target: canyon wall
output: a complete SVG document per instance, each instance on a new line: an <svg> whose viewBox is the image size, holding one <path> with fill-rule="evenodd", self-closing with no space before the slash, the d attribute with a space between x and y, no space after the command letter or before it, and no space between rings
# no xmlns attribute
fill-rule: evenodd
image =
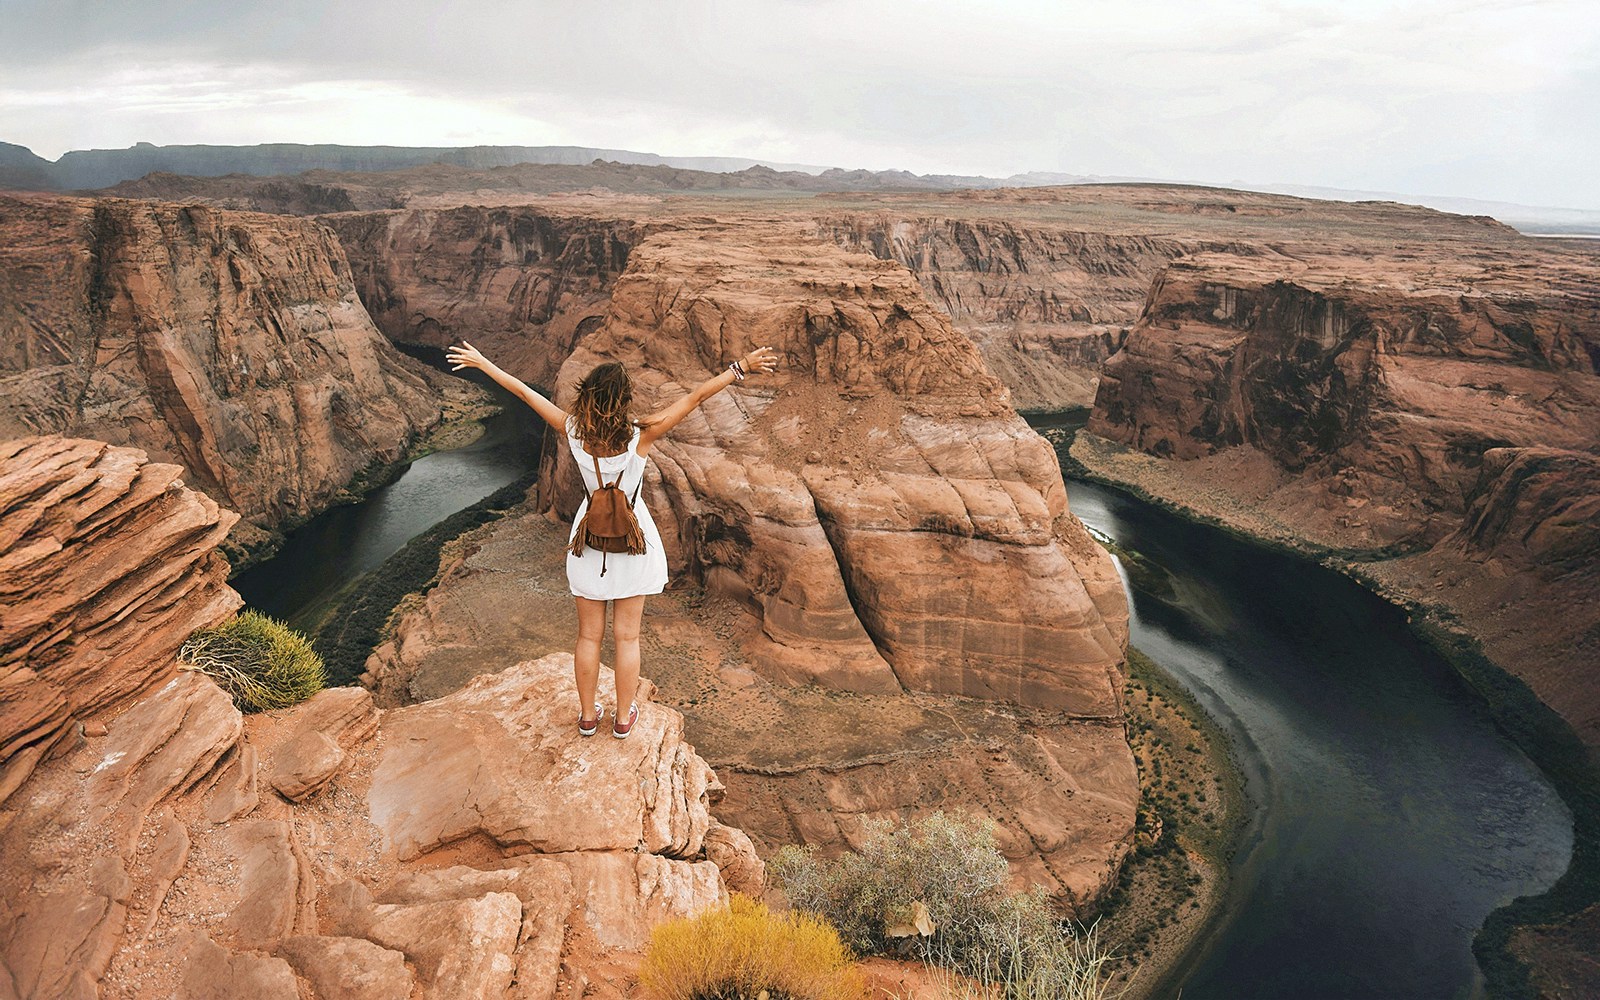
<svg viewBox="0 0 1600 1000"><path fill-rule="evenodd" d="M548 387L579 337L600 320L613 283L645 228L631 221L556 213L534 207L488 208L467 207L326 216L323 220L337 232L351 263L358 293L379 328L395 342L442 348L466 338L502 367L535 386Z"/></svg>
<svg viewBox="0 0 1600 1000"><path fill-rule="evenodd" d="M1008 700L1089 717L1118 718L1128 610L1112 562L1069 511L1054 452L1020 418L968 339L955 332L902 267L818 241L798 226L692 228L653 235L634 248L600 327L583 339L561 370L559 385L571 385L601 359L622 360L634 374L639 409L664 405L757 344L772 346L782 358L777 375L751 380L715 398L657 445L644 493L664 530L672 569L741 599L761 617L764 644L750 655L771 678L881 693L902 688ZM542 502L569 516L580 497L568 454L556 449L541 482Z"/></svg>
<svg viewBox="0 0 1600 1000"><path fill-rule="evenodd" d="M1102 439L1172 461L1185 484L1153 493L1236 523L1267 525L1263 533L1360 560L1360 571L1399 599L1436 607L1482 642L1490 658L1523 678L1593 746L1600 746L1600 701L1592 668L1600 659L1600 529L1595 528L1596 465L1600 462L1600 268L1591 257L1517 239L1509 246L1369 248L1365 255L1267 254L1248 259L1222 254L1197 254L1174 261L1153 285L1143 315L1120 352L1107 363L1087 430ZM1073 451L1104 471L1116 462L1136 481L1137 468L1086 439Z"/></svg>
<svg viewBox="0 0 1600 1000"><path fill-rule="evenodd" d="M186 469L189 482L244 515L233 543L247 547L261 543L277 528L323 509L367 466L398 460L415 434L440 420L440 406L423 367L398 354L372 324L358 299L338 239L316 222L161 203L45 197L0 197L0 408L0 438L57 432L137 447Z"/></svg>
<svg viewBox="0 0 1600 1000"><path fill-rule="evenodd" d="M1089 431L1158 456L1192 460L1237 445L1251 446L1296 477L1310 507L1324 495L1370 499L1359 509L1340 509L1350 546L1431 545L1461 523L1489 449L1541 446L1583 450L1600 448L1600 290L1586 284L1583 269L1551 265L1536 280L1483 273L1422 272L1400 260L1371 260L1357 273L1344 258L1259 257L1201 254L1175 261L1152 287L1144 314L1125 348L1106 365Z"/></svg>
<svg viewBox="0 0 1600 1000"><path fill-rule="evenodd" d="M819 216L818 234L841 245L903 264L916 276L928 298L947 312L956 328L971 337L991 369L1011 389L1018 409L1056 410L1091 405L1101 364L1121 346L1154 276L1173 258L1206 245L1196 238L1074 229L1033 220L866 213Z"/></svg>

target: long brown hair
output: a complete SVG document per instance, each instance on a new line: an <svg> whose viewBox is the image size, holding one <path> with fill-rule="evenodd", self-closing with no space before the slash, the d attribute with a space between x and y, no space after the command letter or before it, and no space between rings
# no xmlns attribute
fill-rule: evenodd
<svg viewBox="0 0 1600 1000"><path fill-rule="evenodd" d="M622 364L615 362L606 362L595 367L580 383L572 415L575 426L575 435L591 454L618 454L625 448L631 438L634 422L631 417L632 389L630 380Z"/></svg>

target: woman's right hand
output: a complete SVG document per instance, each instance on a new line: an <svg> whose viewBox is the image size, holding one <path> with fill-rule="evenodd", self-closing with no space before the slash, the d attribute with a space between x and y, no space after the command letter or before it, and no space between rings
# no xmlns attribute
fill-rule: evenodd
<svg viewBox="0 0 1600 1000"><path fill-rule="evenodd" d="M742 360L742 364L747 373L770 374L777 366L778 357L775 351L769 347L760 347L747 354Z"/></svg>
<svg viewBox="0 0 1600 1000"><path fill-rule="evenodd" d="M482 371L489 363L482 353L464 340L460 346L453 346L448 349L446 359L451 366L451 371L458 371L464 368L474 368Z"/></svg>

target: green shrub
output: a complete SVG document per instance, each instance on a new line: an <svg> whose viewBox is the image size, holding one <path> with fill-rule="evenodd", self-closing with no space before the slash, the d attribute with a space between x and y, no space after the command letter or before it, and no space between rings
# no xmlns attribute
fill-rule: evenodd
<svg viewBox="0 0 1600 1000"><path fill-rule="evenodd" d="M286 707L308 699L326 686L325 664L306 638L277 620L253 611L247 611L219 626L195 632L179 650L180 661L188 668L205 673L227 691L240 710L247 713Z"/></svg>
<svg viewBox="0 0 1600 1000"><path fill-rule="evenodd" d="M1099 949L1092 933L1078 935L1056 918L1044 890L1016 894L1007 889L1009 866L995 843L992 822L950 817L940 812L896 826L887 822L868 823L860 849L826 862L808 848L784 847L767 869L793 907L819 914L838 928L845 941L862 954L897 950L889 928L913 923L915 904L921 903L932 923L932 934L904 937L924 960L970 977L990 995L1021 1000L1037 998L1091 998L1104 996L1106 955ZM952 977L945 992L956 994Z"/></svg>
<svg viewBox="0 0 1600 1000"><path fill-rule="evenodd" d="M640 978L641 982L657 1000L848 1000L865 1000L866 989L863 975L834 929L816 917L802 913L774 914L765 905L734 893L728 907L711 910L693 919L674 920L655 927Z"/></svg>

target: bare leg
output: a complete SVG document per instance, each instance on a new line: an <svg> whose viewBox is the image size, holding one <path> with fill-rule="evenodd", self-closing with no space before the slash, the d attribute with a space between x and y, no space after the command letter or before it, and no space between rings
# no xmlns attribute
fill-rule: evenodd
<svg viewBox="0 0 1600 1000"><path fill-rule="evenodd" d="M614 669L616 690L617 719L626 723L629 709L637 694L640 674L640 652L639 637L645 597L641 595L614 601L612 630L616 648Z"/></svg>
<svg viewBox="0 0 1600 1000"><path fill-rule="evenodd" d="M580 718L592 720L597 693L600 651L604 634L606 615L606 602L577 597L578 637L575 653L575 677L580 703Z"/></svg>

